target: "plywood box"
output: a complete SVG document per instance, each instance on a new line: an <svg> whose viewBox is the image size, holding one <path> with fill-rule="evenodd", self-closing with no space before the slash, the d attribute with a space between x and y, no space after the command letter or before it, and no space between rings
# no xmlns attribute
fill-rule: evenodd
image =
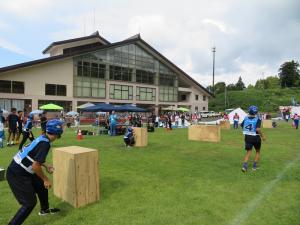
<svg viewBox="0 0 300 225"><path fill-rule="evenodd" d="M273 128L272 125L272 120L263 120L262 125L263 128Z"/></svg>
<svg viewBox="0 0 300 225"><path fill-rule="evenodd" d="M188 136L189 140L201 141L214 142L219 142L221 139L221 131L220 126L214 125L190 125L188 129Z"/></svg>
<svg viewBox="0 0 300 225"><path fill-rule="evenodd" d="M136 147L140 147L147 146L148 144L148 135L147 128L143 128L135 127L132 129L134 130L135 140L135 145Z"/></svg>
<svg viewBox="0 0 300 225"><path fill-rule="evenodd" d="M77 208L95 202L99 200L99 162L98 151L93 149L85 148L77 146L68 146L70 147L55 148L53 152L53 165L55 169L53 176L54 195L69 203Z"/></svg>
<svg viewBox="0 0 300 225"><path fill-rule="evenodd" d="M220 125L221 129L224 129L229 130L230 128L230 123L227 119L226 121L220 121Z"/></svg>

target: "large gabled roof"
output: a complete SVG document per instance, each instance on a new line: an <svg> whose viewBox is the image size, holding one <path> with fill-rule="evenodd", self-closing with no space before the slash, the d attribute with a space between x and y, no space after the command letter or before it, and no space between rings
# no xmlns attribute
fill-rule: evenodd
<svg viewBox="0 0 300 225"><path fill-rule="evenodd" d="M54 56L27 62L14 65L0 68L0 73L2 73L18 69L32 66L57 60L63 59L88 53L103 49L104 49L121 46L127 44L136 43L140 42L152 51L166 62L170 64L171 66L175 68L187 78L199 87L209 95L214 96L213 94L200 84L181 69L163 55L155 49L152 46L142 39L140 35L138 34L127 39L119 42L111 43L101 46L98 46L87 50L83 50L79 52L77 52L66 54Z"/></svg>
<svg viewBox="0 0 300 225"><path fill-rule="evenodd" d="M59 45L75 42L86 40L90 39L97 38L104 44L106 45L111 44L111 43L101 36L100 35L98 31L97 31L92 34L91 35L77 38L70 39L54 42L49 45L44 51L43 49L43 54L45 54L52 48Z"/></svg>

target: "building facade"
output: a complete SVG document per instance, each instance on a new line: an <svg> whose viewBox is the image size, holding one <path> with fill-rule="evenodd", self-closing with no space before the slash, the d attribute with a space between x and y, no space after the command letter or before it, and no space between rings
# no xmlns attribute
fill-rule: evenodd
<svg viewBox="0 0 300 225"><path fill-rule="evenodd" d="M97 32L89 36L61 41L52 43L42 52L51 56L42 59L0 68L0 107L9 110L12 106L20 109L33 110L46 103L53 103L64 107L65 111L72 110L76 111L76 107L87 102L98 103L124 104L131 103L157 112L162 108L170 106L189 108L192 112L204 110L208 110L208 101L212 94L197 82L148 44L138 35L132 37L120 42L110 43Z"/></svg>

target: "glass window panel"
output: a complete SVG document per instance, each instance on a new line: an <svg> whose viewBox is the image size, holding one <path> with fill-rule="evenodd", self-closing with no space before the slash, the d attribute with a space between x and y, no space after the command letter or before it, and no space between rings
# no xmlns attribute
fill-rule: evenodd
<svg viewBox="0 0 300 225"><path fill-rule="evenodd" d="M82 96L89 97L90 95L90 88L82 88Z"/></svg>
<svg viewBox="0 0 300 225"><path fill-rule="evenodd" d="M99 89L99 97L100 97L104 98L106 94L105 91L105 89Z"/></svg>
<svg viewBox="0 0 300 225"><path fill-rule="evenodd" d="M115 97L113 98L117 99L121 99L122 95L122 92L120 90L116 90L114 91L114 95Z"/></svg>
<svg viewBox="0 0 300 225"><path fill-rule="evenodd" d="M45 84L45 94L48 95L56 95L56 85L52 84Z"/></svg>
<svg viewBox="0 0 300 225"><path fill-rule="evenodd" d="M98 97L98 89L92 89L92 97Z"/></svg>
<svg viewBox="0 0 300 225"><path fill-rule="evenodd" d="M90 82L84 81L83 83L82 81L82 86L85 87L90 87Z"/></svg>
<svg viewBox="0 0 300 225"><path fill-rule="evenodd" d="M3 93L11 93L11 81L1 80L0 81L0 92Z"/></svg>
<svg viewBox="0 0 300 225"><path fill-rule="evenodd" d="M57 85L57 91L56 95L61 96L66 96L66 85Z"/></svg>
<svg viewBox="0 0 300 225"><path fill-rule="evenodd" d="M24 92L24 82L14 81L12 81L12 93L19 93L23 94Z"/></svg>
<svg viewBox="0 0 300 225"><path fill-rule="evenodd" d="M77 96L82 96L82 89L79 87L75 88L76 97Z"/></svg>

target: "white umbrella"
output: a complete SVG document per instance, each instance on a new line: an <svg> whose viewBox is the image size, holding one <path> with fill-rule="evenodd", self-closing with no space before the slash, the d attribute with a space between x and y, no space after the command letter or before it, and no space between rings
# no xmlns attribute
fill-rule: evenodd
<svg viewBox="0 0 300 225"><path fill-rule="evenodd" d="M95 104L89 102L87 103L86 103L77 107L79 109L83 109L87 107L94 106Z"/></svg>
<svg viewBox="0 0 300 225"><path fill-rule="evenodd" d="M75 116L79 115L79 113L74 111L71 111L65 114L68 116Z"/></svg>
<svg viewBox="0 0 300 225"><path fill-rule="evenodd" d="M34 110L29 114L41 114L45 111L42 110Z"/></svg>

